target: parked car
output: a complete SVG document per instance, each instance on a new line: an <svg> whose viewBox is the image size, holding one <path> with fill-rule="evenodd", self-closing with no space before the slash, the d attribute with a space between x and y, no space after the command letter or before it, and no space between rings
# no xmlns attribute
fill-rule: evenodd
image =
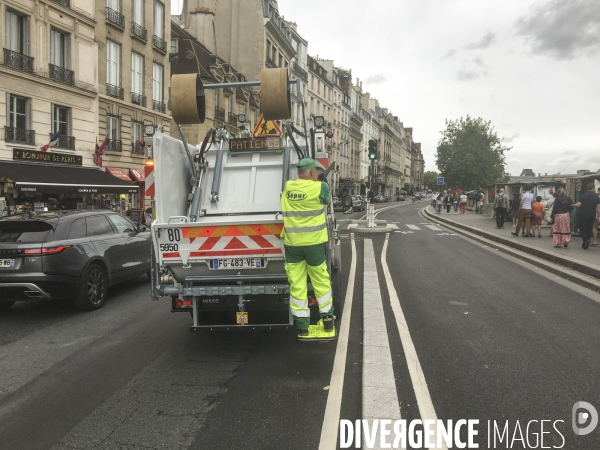
<svg viewBox="0 0 600 450"><path fill-rule="evenodd" d="M138 226L128 219L112 211L94 210L90 211L62 211L24 214L0 218L0 310L9 309L17 300L72 298L76 307L83 310L93 310L102 307L106 300L109 286L143 274L150 274L150 234L142 224Z"/></svg>
<svg viewBox="0 0 600 450"><path fill-rule="evenodd" d="M334 197L333 199L333 203L334 211L343 210L343 206L342 201L338 198L340 197Z"/></svg>
<svg viewBox="0 0 600 450"><path fill-rule="evenodd" d="M358 195L352 195L352 206L354 211L361 211L365 210L366 204L366 202Z"/></svg>
<svg viewBox="0 0 600 450"><path fill-rule="evenodd" d="M398 201L405 201L405 195L403 194L399 194L396 199Z"/></svg>

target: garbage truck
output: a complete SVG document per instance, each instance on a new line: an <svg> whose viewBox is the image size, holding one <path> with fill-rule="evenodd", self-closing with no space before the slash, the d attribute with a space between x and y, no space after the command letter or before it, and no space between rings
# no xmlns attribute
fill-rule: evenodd
<svg viewBox="0 0 600 450"><path fill-rule="evenodd" d="M297 178L296 162L305 157L312 157L318 160L320 179L326 181L332 166L315 151L315 142L322 137L320 128L307 128L303 111L304 126L298 130L290 120L290 88L298 80L289 80L286 69L263 69L259 81L203 85L198 74L172 75L170 106L180 139L164 134L159 128L153 138L153 162L155 219L151 225L152 247L151 293L152 300L166 299L171 302L171 311L189 313L192 319L191 330L216 329L293 327L289 303L290 290L285 268L285 256L283 240L280 236L283 226L280 198L286 182ZM181 125L204 122L205 90L239 86L259 86L264 119L281 121L281 136L262 138L234 136L223 127L209 130L201 145L188 145ZM340 318L343 308L340 285L341 259L340 238L332 204L325 206L329 240L327 246L327 263L332 285L332 292L336 319ZM317 302L308 279L309 301L312 325L319 321Z"/></svg>

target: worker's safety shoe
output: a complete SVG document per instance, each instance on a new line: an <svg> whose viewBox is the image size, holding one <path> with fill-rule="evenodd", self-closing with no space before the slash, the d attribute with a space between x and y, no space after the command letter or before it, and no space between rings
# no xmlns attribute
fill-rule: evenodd
<svg viewBox="0 0 600 450"><path fill-rule="evenodd" d="M299 339L300 338L304 337L308 337L309 336L309 332L308 329L299 329L297 330L298 334Z"/></svg>
<svg viewBox="0 0 600 450"><path fill-rule="evenodd" d="M334 328L334 320L332 316L327 316L322 319L325 331L332 331Z"/></svg>

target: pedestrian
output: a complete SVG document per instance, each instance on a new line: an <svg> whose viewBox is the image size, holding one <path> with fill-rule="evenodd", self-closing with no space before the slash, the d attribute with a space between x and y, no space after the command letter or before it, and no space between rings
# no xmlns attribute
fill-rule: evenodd
<svg viewBox="0 0 600 450"><path fill-rule="evenodd" d="M432 194L431 201L431 206L434 208L436 208L436 202L438 194L439 193L435 192Z"/></svg>
<svg viewBox="0 0 600 450"><path fill-rule="evenodd" d="M328 235L324 206L330 204L330 192L327 183L319 181L316 161L310 158L304 158L297 163L298 179L287 181L281 198L281 203L284 226L282 233L284 239L285 267L290 287L290 308L300 340L309 339L310 313L308 304L307 275L310 279L318 304L323 327L327 333L334 331L334 314L332 293L326 258Z"/></svg>
<svg viewBox="0 0 600 450"><path fill-rule="evenodd" d="M437 213L440 215L444 200L444 194L441 192L440 192L437 197L436 202Z"/></svg>
<svg viewBox="0 0 600 450"><path fill-rule="evenodd" d="M153 211L151 207L147 207L145 211L145 222L147 226L151 226L153 219Z"/></svg>
<svg viewBox="0 0 600 450"><path fill-rule="evenodd" d="M552 237L554 229L554 225L552 221L551 216L553 205L558 195L556 191L553 193L553 197L549 199L545 206L544 217L544 221L548 224L549 224L551 229L550 234L549 236Z"/></svg>
<svg viewBox="0 0 600 450"><path fill-rule="evenodd" d="M586 184L587 192L583 194L575 205L580 207L579 216L579 230L583 241L582 248L586 250L589 248L593 234L593 226L600 212L600 197L595 191L594 182Z"/></svg>
<svg viewBox="0 0 600 450"><path fill-rule="evenodd" d="M465 214L466 212L467 203L468 199L466 194L463 190L463 192L460 196L459 201L460 199L460 208L461 214Z"/></svg>
<svg viewBox="0 0 600 450"><path fill-rule="evenodd" d="M459 196L457 191L454 191L452 195L453 199L454 214L456 215L457 213L458 208L459 204Z"/></svg>
<svg viewBox="0 0 600 450"><path fill-rule="evenodd" d="M450 213L450 211L452 207L453 201L453 197L451 193L445 191L444 199L443 202L446 209L448 216Z"/></svg>
<svg viewBox="0 0 600 450"><path fill-rule="evenodd" d="M542 237L541 233L541 229L542 221L544 213L544 206L542 202L542 197L537 195L535 203L532 204L532 220L533 236L535 236L535 231L537 227L538 233L538 237L540 238Z"/></svg>
<svg viewBox="0 0 600 450"><path fill-rule="evenodd" d="M553 241L555 248L559 248L562 246L566 249L571 239L570 222L570 213L573 206L573 201L570 196L567 196L564 188L560 188L558 191L558 196L554 202L551 217L554 224Z"/></svg>
<svg viewBox="0 0 600 450"><path fill-rule="evenodd" d="M535 197L533 193L535 187L531 186L527 190L521 197L519 208L519 220L517 224L515 232L512 232L511 234L518 237L522 225L525 232L525 225L526 227L526 237L532 237L530 227L531 229L531 224L532 204Z"/></svg>
<svg viewBox="0 0 600 450"><path fill-rule="evenodd" d="M476 213L483 214L483 208L484 200L485 196L481 190L479 190L476 196Z"/></svg>
<svg viewBox="0 0 600 450"><path fill-rule="evenodd" d="M596 219L594 222L593 227L592 234L593 232L593 241L590 246L597 246L598 244L598 228L600 225L600 214L597 214ZM600 188L597 189L597 194L600 195Z"/></svg>
<svg viewBox="0 0 600 450"><path fill-rule="evenodd" d="M505 188L499 188L493 204L493 208L496 214L496 229L503 229L509 203L508 197L505 193Z"/></svg>
<svg viewBox="0 0 600 450"><path fill-rule="evenodd" d="M518 221L519 217L520 201L520 197L519 190L515 190L514 192L513 190L513 198L511 208L511 213L513 225L514 228L516 228Z"/></svg>

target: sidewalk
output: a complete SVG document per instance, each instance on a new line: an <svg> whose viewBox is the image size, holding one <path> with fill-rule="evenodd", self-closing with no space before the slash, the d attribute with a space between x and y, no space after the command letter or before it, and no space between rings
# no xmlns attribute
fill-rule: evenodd
<svg viewBox="0 0 600 450"><path fill-rule="evenodd" d="M529 238L512 236L511 232L516 231L511 222L505 222L505 229L496 229L496 220L487 216L468 211L464 214L455 214L451 212L449 216L443 211L439 214L435 213L432 207L428 206L423 211L425 217L432 218L485 238L573 269L600 280L600 246L590 247L587 251L581 248L583 241L580 237L572 237L568 248L554 248L552 239L549 235L550 231L550 226L542 227L542 238L534 237Z"/></svg>

